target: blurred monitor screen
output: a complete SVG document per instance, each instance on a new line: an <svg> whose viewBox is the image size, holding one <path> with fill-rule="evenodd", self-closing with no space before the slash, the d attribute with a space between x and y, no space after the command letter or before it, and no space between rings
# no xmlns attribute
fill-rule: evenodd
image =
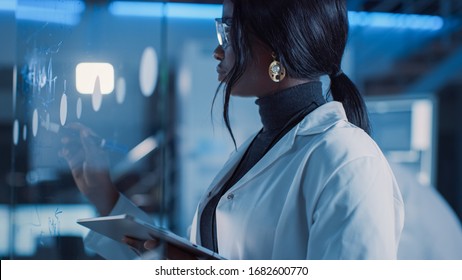
<svg viewBox="0 0 462 280"><path fill-rule="evenodd" d="M433 100L429 98L411 98L407 99L377 98L366 100L366 102L372 127L372 136L374 139L384 151L426 151L432 149L433 137Z"/></svg>
<svg viewBox="0 0 462 280"><path fill-rule="evenodd" d="M372 136L384 151L407 151L412 149L411 144L411 136L412 110L407 111L385 112L371 112L369 116L372 126Z"/></svg>

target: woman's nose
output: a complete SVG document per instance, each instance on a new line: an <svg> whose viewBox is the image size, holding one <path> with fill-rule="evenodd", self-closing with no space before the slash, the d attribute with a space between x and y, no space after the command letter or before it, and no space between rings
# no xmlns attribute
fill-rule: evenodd
<svg viewBox="0 0 462 280"><path fill-rule="evenodd" d="M222 61L224 58L224 51L222 47L223 46L218 45L215 49L213 53L213 57L217 60Z"/></svg>

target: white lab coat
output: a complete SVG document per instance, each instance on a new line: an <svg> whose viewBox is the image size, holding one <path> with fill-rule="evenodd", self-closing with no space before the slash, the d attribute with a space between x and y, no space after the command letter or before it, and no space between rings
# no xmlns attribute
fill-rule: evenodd
<svg viewBox="0 0 462 280"><path fill-rule="evenodd" d="M229 259L395 259L404 219L403 204L399 189L388 163L374 141L362 130L348 122L341 103L333 101L323 105L312 112L275 144L271 150L220 199L216 212L217 235L219 254ZM214 180L199 204L191 228L191 241L200 245L199 217L208 200L214 195L229 177L251 141L252 137L233 154Z"/></svg>
<svg viewBox="0 0 462 280"><path fill-rule="evenodd" d="M362 130L351 124L347 120L342 104L337 102L329 102L312 112L288 133L246 174L221 198L216 211L217 234L219 253L227 258L235 259L396 259L400 235L403 225L403 204L399 189L388 163L374 141ZM207 202L219 189L229 177L250 143L250 138L229 160L210 186L198 207L198 213L201 213ZM200 245L199 220L200 214L195 214L190 240Z"/></svg>

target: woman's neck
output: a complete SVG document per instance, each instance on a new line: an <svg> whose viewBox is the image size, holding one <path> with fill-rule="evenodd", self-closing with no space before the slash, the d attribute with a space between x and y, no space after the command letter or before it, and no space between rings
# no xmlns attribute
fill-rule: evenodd
<svg viewBox="0 0 462 280"><path fill-rule="evenodd" d="M256 93L256 97L261 98L272 95L274 94L296 86L310 82L318 81L319 80L302 79L298 79L287 77L286 78L279 82L280 83L273 82L271 81L269 86L264 90L262 92Z"/></svg>
<svg viewBox="0 0 462 280"><path fill-rule="evenodd" d="M320 81L313 81L286 88L273 94L262 97L256 100L256 103L259 107L259 112L263 126L265 130L278 130L283 126L295 115L306 108L312 105L313 103L319 106L326 102L322 92L322 85Z"/></svg>

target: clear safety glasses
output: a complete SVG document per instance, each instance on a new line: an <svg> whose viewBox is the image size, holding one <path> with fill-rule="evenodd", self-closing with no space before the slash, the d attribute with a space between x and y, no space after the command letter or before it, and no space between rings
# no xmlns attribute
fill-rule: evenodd
<svg viewBox="0 0 462 280"><path fill-rule="evenodd" d="M230 41L230 28L231 22L230 24L231 19L217 18L215 20L217 36L220 47L221 45L224 49L225 48L229 45Z"/></svg>

